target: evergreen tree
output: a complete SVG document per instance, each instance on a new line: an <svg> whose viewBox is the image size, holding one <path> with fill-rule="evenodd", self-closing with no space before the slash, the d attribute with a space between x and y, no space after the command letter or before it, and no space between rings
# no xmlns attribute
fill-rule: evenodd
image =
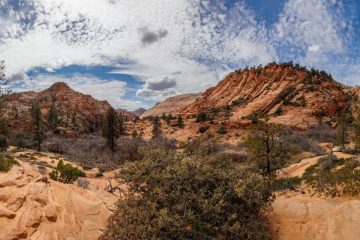
<svg viewBox="0 0 360 240"><path fill-rule="evenodd" d="M118 123L119 135L124 135L125 131L125 120L123 115L120 115L118 118Z"/></svg>
<svg viewBox="0 0 360 240"><path fill-rule="evenodd" d="M73 127L77 127L78 126L77 123L76 119L77 115L76 111L73 111L72 114L71 119L71 123Z"/></svg>
<svg viewBox="0 0 360 240"><path fill-rule="evenodd" d="M197 116L196 122L200 123L201 122L206 122L207 120L207 114L203 112L201 114L200 112Z"/></svg>
<svg viewBox="0 0 360 240"><path fill-rule="evenodd" d="M353 126L355 131L353 132L355 133L354 138L355 148L356 150L360 150L360 105L359 103L356 107L355 112L355 118L353 122Z"/></svg>
<svg viewBox="0 0 360 240"><path fill-rule="evenodd" d="M50 109L47 114L47 120L49 125L52 130L53 128L53 130L57 128L59 123L59 116L55 102L53 102Z"/></svg>
<svg viewBox="0 0 360 240"><path fill-rule="evenodd" d="M179 115L177 119L177 126L180 128L184 128L184 125L183 118Z"/></svg>
<svg viewBox="0 0 360 240"><path fill-rule="evenodd" d="M114 108L112 108L112 107L108 109L105 121L103 132L104 137L107 139L107 146L111 151L115 151L116 149L116 140L119 136L118 120L118 116L117 113Z"/></svg>
<svg viewBox="0 0 360 240"><path fill-rule="evenodd" d="M223 122L217 130L217 133L223 135L228 133L227 129L224 123Z"/></svg>
<svg viewBox="0 0 360 240"><path fill-rule="evenodd" d="M4 61L0 61L0 114L2 114L2 110L6 107L6 103L4 100L5 96L9 94L9 90L7 90L6 86L8 82L6 79L6 77L5 73L6 69Z"/></svg>
<svg viewBox="0 0 360 240"><path fill-rule="evenodd" d="M172 117L173 116L169 115L165 118L165 120L168 126L169 124L170 126L171 119L172 121Z"/></svg>
<svg viewBox="0 0 360 240"><path fill-rule="evenodd" d="M337 137L337 145L341 146L344 150L346 142L346 141L348 134L348 128L350 124L351 120L351 117L349 113L344 109L340 112L340 114L338 118Z"/></svg>
<svg viewBox="0 0 360 240"><path fill-rule="evenodd" d="M34 144L37 150L40 151L41 151L41 144L43 140L43 135L42 122L41 111L39 106L37 103L33 103L31 110L32 117L33 123L33 138Z"/></svg>
<svg viewBox="0 0 360 240"><path fill-rule="evenodd" d="M14 143L17 148L22 149L26 147L26 141L25 143L26 137L26 136L24 132L20 131L18 132L16 132L14 138Z"/></svg>
<svg viewBox="0 0 360 240"><path fill-rule="evenodd" d="M257 125L254 125L249 135L246 140L246 145L248 149L248 153L251 160L255 168L263 177L265 183L269 192L269 198L272 187L273 182L276 178L276 171L282 167L286 162L289 158L288 153L288 146L283 142L281 138L282 133L281 126L262 121L258 121Z"/></svg>
<svg viewBox="0 0 360 240"><path fill-rule="evenodd" d="M161 134L161 131L160 126L161 128L160 118L157 116L153 118L153 123L152 134L152 138L154 139L159 138Z"/></svg>
<svg viewBox="0 0 360 240"><path fill-rule="evenodd" d="M5 119L1 118L0 119L0 152L6 151L8 147L8 139L7 141L9 134L9 130L8 125Z"/></svg>

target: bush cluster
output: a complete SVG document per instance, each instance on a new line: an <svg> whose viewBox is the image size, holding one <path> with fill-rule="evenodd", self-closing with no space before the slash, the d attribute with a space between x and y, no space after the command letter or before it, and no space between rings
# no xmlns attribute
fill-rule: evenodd
<svg viewBox="0 0 360 240"><path fill-rule="evenodd" d="M269 201L263 179L258 175L248 171L237 169L232 161L209 156L193 155L189 156L175 151L157 148L158 149L143 149L144 158L140 161L129 162L121 172L121 176L130 187L127 197L119 201L117 209L110 219L108 227L101 239L111 240L130 239L243 239L262 240L271 239L266 219L262 213L268 207Z"/></svg>
<svg viewBox="0 0 360 240"><path fill-rule="evenodd" d="M18 162L13 158L9 156L6 156L0 155L0 172L7 172L11 169L13 165L18 165Z"/></svg>
<svg viewBox="0 0 360 240"><path fill-rule="evenodd" d="M172 149L176 148L176 141L160 137L150 141L146 141L139 137L129 138L124 137L117 140L116 145L116 151L114 152L110 150L106 147L106 140L98 135L89 135L85 137L76 139L69 139L57 137L49 138L42 146L43 149L50 152L62 154L71 159L79 163L84 168L89 168L100 167L105 170L110 170L114 169L124 162L138 160L142 158L142 154L138 150L143 147L154 147L152 148L160 147Z"/></svg>
<svg viewBox="0 0 360 240"><path fill-rule="evenodd" d="M61 160L60 160L57 165L56 169L55 169L50 173L49 174L50 178L56 181L58 181L67 184L73 183L79 177L84 177L86 176L84 172L83 172L79 169L69 164L63 164L65 163Z"/></svg>
<svg viewBox="0 0 360 240"><path fill-rule="evenodd" d="M329 156L320 159L317 165L312 166L305 171L303 178L307 184L316 194L328 196L333 197L343 195L348 195L355 196L360 194L360 175L359 162L353 159L343 160L345 159L339 159L335 156L330 154Z"/></svg>

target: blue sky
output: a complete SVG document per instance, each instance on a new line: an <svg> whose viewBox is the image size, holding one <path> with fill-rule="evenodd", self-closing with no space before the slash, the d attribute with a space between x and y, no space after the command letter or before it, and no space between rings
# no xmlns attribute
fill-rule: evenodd
<svg viewBox="0 0 360 240"><path fill-rule="evenodd" d="M327 71L333 75L336 80L349 85L360 85L360 2L356 0L230 0L226 1L204 0L71 0L0 0L0 58L6 61L8 78L12 81L11 86L14 91L41 90L58 81L65 81L74 89L108 101L116 107L131 109L142 107L150 107L158 101L177 94L202 91L215 84L231 71L250 65L265 64L272 61L293 61L309 67L316 67Z"/></svg>

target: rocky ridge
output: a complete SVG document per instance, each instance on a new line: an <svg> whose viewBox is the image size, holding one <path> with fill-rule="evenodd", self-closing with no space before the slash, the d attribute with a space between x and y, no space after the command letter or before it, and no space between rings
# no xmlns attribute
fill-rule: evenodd
<svg viewBox="0 0 360 240"><path fill-rule="evenodd" d="M209 89L202 94L200 98L187 106L181 113L187 115L203 112L209 112L214 109L220 109L228 106L232 106L232 115L231 120L238 121L245 118L255 112L271 116L272 121L283 124L298 127L302 127L312 124L316 124L324 118L332 120L339 111L347 105L347 95L345 92L346 87L336 81L329 75L322 71L312 70L290 64L270 64L266 66L236 71L230 74L216 86Z"/></svg>

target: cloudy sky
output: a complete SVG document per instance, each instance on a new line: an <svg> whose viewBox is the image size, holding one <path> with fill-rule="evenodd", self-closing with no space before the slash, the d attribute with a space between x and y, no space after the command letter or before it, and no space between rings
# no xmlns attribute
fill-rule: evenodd
<svg viewBox="0 0 360 240"><path fill-rule="evenodd" d="M115 106L130 109L141 107L149 107L159 100L177 94L202 91L215 84L230 71L249 65L265 64L271 61L293 61L309 67L315 67L328 71L339 81L351 85L360 84L360 0L149 0L0 0L0 58L6 61L8 79L12 81L13 91L34 90L41 90L58 81L65 81L74 89L91 94L99 99L105 99Z"/></svg>

